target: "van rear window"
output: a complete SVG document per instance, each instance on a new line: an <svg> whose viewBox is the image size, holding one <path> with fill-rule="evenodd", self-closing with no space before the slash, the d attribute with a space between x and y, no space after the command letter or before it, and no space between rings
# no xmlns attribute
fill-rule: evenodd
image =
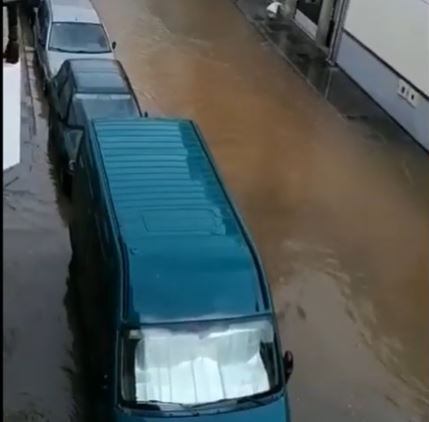
<svg viewBox="0 0 429 422"><path fill-rule="evenodd" d="M277 370L273 326L267 318L242 322L211 322L189 324L185 327L152 327L129 331L124 338L122 354L122 393L124 401L137 405L152 404L156 403L159 407L175 405L181 406L206 404L267 393L277 386L279 379Z"/></svg>
<svg viewBox="0 0 429 422"><path fill-rule="evenodd" d="M78 102L85 112L86 115L91 119L111 117L119 118L124 117L138 117L140 114L139 110L134 99L131 95L113 94L98 95L90 94L76 94L74 101Z"/></svg>

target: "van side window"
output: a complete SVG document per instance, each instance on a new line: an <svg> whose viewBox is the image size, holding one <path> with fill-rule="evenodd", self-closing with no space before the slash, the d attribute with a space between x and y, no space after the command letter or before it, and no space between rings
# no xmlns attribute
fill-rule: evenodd
<svg viewBox="0 0 429 422"><path fill-rule="evenodd" d="M74 177L79 185L80 195L85 197L85 200L88 206L92 208L96 206L97 201L96 192L96 187L94 179L90 176L92 173L92 167L90 162L90 154L88 150L89 146L86 137L86 133L85 131L81 140L78 152L76 158L77 162L77 166L76 173ZM101 225L96 221L97 225L99 225L101 230Z"/></svg>
<svg viewBox="0 0 429 422"><path fill-rule="evenodd" d="M84 167L88 168L87 169L88 174L91 174L93 166L92 164L91 155L88 151L89 146L87 141L86 138L86 134L84 134L84 136L81 141L82 151L82 153L85 149L85 159L83 163ZM94 178L88 177L86 183L88 187L89 198L92 202L95 198L95 194L94 183L93 179Z"/></svg>
<svg viewBox="0 0 429 422"><path fill-rule="evenodd" d="M91 157L89 155L88 160L88 165L91 167L93 167L93 162Z"/></svg>
<svg viewBox="0 0 429 422"><path fill-rule="evenodd" d="M114 333L113 329L110 325L112 320L111 315L111 309L109 306L109 287L106 282L110 277L108 268L105 264L105 260L109 258L105 256L104 246L96 230L88 230L87 247L85 271L83 273L83 281L85 291L81 294L87 298L88 310L87 318L89 331L91 333L89 337L89 352L95 357L94 362L96 374L105 374L109 369L109 365L112 356L111 349L111 337Z"/></svg>
<svg viewBox="0 0 429 422"><path fill-rule="evenodd" d="M88 183L89 191L91 199L94 199L94 190L91 180L89 180Z"/></svg>
<svg viewBox="0 0 429 422"><path fill-rule="evenodd" d="M109 229L107 225L106 219L103 219L103 228L104 234L106 241L107 244L110 249L110 236Z"/></svg>
<svg viewBox="0 0 429 422"><path fill-rule="evenodd" d="M105 209L103 208L102 212L103 218L102 223L102 229L104 238L108 249L110 249L112 246L111 236L110 229L107 222L108 215L109 215Z"/></svg>
<svg viewBox="0 0 429 422"><path fill-rule="evenodd" d="M108 247L108 234L106 231L107 227L104 216L100 213L98 213L96 217L96 223L98 231L99 248L101 252L102 258L102 259L106 260L108 259L108 255L107 251Z"/></svg>

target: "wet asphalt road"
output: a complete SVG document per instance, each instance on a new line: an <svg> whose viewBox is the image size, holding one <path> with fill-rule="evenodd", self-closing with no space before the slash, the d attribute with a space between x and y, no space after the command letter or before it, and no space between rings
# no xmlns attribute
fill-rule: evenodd
<svg viewBox="0 0 429 422"><path fill-rule="evenodd" d="M414 144L375 139L343 118L317 94L265 43L229 0L93 0L112 38L118 42L117 54L125 66L142 106L152 114L194 118L203 130L220 169L249 226L269 275L284 345L294 351L297 365L289 389L293 416L295 421L361 421L378 422L429 421L429 156ZM38 90L30 58L29 80L34 104L25 108L31 129L31 107L35 113L35 132L27 143L18 178L4 192L4 347L5 421L84 421L87 398L76 312L67 283L70 252L66 227L68 204L56 191L52 157L47 144L46 106Z"/></svg>
<svg viewBox="0 0 429 422"><path fill-rule="evenodd" d="M3 348L4 422L45 422L80 421L84 404L85 392L80 361L82 348L78 349L79 331L75 329L76 309L70 306L70 292L68 288L68 266L71 254L66 223L69 212L69 204L58 192L55 174L55 157L48 142L47 131L47 105L41 93L31 46L33 42L27 28L23 27L24 51L21 57L23 72L22 94L21 163L4 177L3 212L3 234L4 256L3 281L4 331Z"/></svg>

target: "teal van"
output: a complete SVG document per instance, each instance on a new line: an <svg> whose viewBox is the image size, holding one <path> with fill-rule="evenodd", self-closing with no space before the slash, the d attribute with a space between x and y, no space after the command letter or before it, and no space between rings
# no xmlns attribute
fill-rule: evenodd
<svg viewBox="0 0 429 422"><path fill-rule="evenodd" d="M227 192L201 134L195 124L189 120L137 118L93 120L79 149L73 181L73 214L70 225L70 235L73 253L72 268L85 323L93 379L98 392L96 399L102 421L139 422L167 421L188 422L285 422L290 420L286 386L293 364L291 352L287 352L283 357L269 288L259 258L240 217Z"/></svg>

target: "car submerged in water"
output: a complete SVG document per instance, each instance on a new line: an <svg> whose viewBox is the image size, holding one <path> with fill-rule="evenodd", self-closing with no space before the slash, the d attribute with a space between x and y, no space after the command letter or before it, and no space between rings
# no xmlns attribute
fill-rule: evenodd
<svg viewBox="0 0 429 422"><path fill-rule="evenodd" d="M36 58L42 73L42 83L44 91L49 80L56 75L64 61L68 59L85 58L99 58L114 59L113 53L116 43L111 43L105 28L89 0L40 0L36 12L33 29L35 44L35 50Z"/></svg>
<svg viewBox="0 0 429 422"><path fill-rule="evenodd" d="M74 168L77 151L86 128L91 119L102 117L126 117L135 118L143 115L134 92L123 67L119 61L112 59L73 59L64 62L59 72L48 84L48 97L50 105L49 124L49 137L58 154L60 179L63 190L66 194L70 194L70 183Z"/></svg>

